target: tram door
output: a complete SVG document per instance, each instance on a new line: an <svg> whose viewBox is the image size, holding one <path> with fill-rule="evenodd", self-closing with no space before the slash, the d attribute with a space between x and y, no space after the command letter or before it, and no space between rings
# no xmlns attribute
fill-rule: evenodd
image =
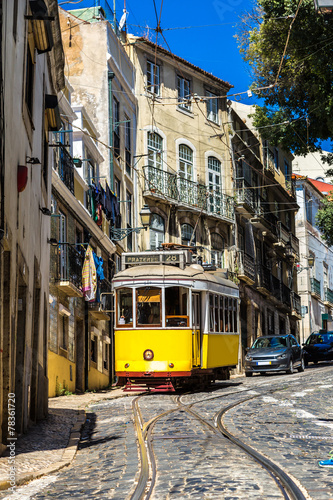
<svg viewBox="0 0 333 500"><path fill-rule="evenodd" d="M200 293L192 293L192 326L193 330L192 331L192 366L200 366L200 361L201 347L200 343L201 335L200 327L201 323L201 298Z"/></svg>

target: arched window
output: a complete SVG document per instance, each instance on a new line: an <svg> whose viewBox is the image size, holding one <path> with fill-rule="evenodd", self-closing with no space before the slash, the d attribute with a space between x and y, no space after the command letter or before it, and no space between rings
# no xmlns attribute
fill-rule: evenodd
<svg viewBox="0 0 333 500"><path fill-rule="evenodd" d="M211 212L215 212L220 213L221 207L221 162L217 158L210 156L208 159L208 164L209 190L210 194L209 199L209 208Z"/></svg>
<svg viewBox="0 0 333 500"><path fill-rule="evenodd" d="M152 214L151 218L150 229L150 249L152 250L156 250L160 247L163 242L164 244L165 234L165 227L164 220L160 215L156 214Z"/></svg>
<svg viewBox="0 0 333 500"><path fill-rule="evenodd" d="M195 233L193 234L193 233L194 228L189 224L186 223L181 225L181 244L184 245L190 245L190 240L191 242L191 246L195 246L196 242ZM192 233L193 235L193 237L192 238Z"/></svg>
<svg viewBox="0 0 333 500"><path fill-rule="evenodd" d="M191 148L184 144L179 145L179 176L188 180L192 180L193 178L193 152Z"/></svg>
<svg viewBox="0 0 333 500"><path fill-rule="evenodd" d="M224 251L225 245L224 238L222 237L217 233L212 233L211 236L211 263L217 267L218 268L224 268Z"/></svg>
<svg viewBox="0 0 333 500"><path fill-rule="evenodd" d="M163 169L162 161L163 161L162 157L163 149L163 140L161 136L156 133L148 132L148 138L147 142L148 146L148 165L159 169Z"/></svg>

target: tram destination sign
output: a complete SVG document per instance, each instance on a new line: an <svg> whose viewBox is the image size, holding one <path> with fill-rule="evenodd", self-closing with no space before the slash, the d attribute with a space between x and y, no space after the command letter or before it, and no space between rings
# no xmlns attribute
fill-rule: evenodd
<svg viewBox="0 0 333 500"><path fill-rule="evenodd" d="M176 265L182 268L184 268L186 261L186 255L184 251L165 251L163 252L153 252L131 253L124 253L122 256L122 270L129 266L154 264L156 265L161 264L172 265Z"/></svg>

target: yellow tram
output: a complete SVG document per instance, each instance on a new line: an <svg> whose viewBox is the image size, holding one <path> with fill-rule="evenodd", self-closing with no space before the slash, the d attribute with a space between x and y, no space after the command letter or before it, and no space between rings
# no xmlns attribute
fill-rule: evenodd
<svg viewBox="0 0 333 500"><path fill-rule="evenodd" d="M127 391L143 388L158 391L173 391L176 387L188 383L192 385L229 378L229 370L237 365L239 345L238 312L238 300L239 294L237 285L225 278L222 271L205 271L201 265L191 263L191 252L187 250L163 251L122 254L122 270L114 276L113 283L115 298L115 369L119 385L124 385Z"/></svg>

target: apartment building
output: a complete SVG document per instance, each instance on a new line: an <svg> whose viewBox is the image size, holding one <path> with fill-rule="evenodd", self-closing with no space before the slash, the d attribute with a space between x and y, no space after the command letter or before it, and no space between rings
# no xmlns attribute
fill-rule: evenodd
<svg viewBox="0 0 333 500"><path fill-rule="evenodd" d="M333 299L333 250L323 240L319 229L316 225L316 214L321 205L322 200L333 190L333 185L296 174L296 186L297 202L300 208L296 216L296 234L300 242L300 260L297 271L299 293L301 298L302 309L301 338L303 343L310 334L323 328L332 329Z"/></svg>
<svg viewBox="0 0 333 500"><path fill-rule="evenodd" d="M99 186L93 189L91 180L98 176L104 159L97 143L99 135L84 105L71 107L71 85L66 80L66 87L59 97L62 126L60 131L54 132L52 141L53 153L51 212L51 237L49 241L51 248L50 273L50 322L48 358L49 397L54 397L69 392L100 389L109 386L112 381L111 281L114 269L112 258L116 248L109 238L109 221L111 217L108 200L111 206L111 194Z"/></svg>
<svg viewBox="0 0 333 500"><path fill-rule="evenodd" d="M297 292L297 267L300 256L299 241L296 233L295 216L298 209L294 179L292 175L292 155L278 147L274 147L262 139L251 123L251 107L243 104L229 101L229 130L235 165L235 205L237 232L235 258L241 299L240 316L243 352L260 335L284 334L291 333L300 340L299 323L301 316L301 308L300 297Z"/></svg>
<svg viewBox="0 0 333 500"><path fill-rule="evenodd" d="M0 106L0 236L1 241L0 264L0 336L1 348L0 357L1 371L0 380L1 450L7 445L8 421L8 395L14 393L16 398L16 417L15 430L17 434L25 432L30 424L47 415L48 401L47 356L49 301L49 253L50 219L45 216L42 209L50 207L51 193L51 163L50 132L60 126L58 110L57 92L64 88L64 57L61 40L57 2L53 0L1 2L1 14L0 84L2 88Z"/></svg>
<svg viewBox="0 0 333 500"><path fill-rule="evenodd" d="M140 234L139 250L157 249L163 244L196 246L198 262L226 269L232 266L229 250L234 235L233 171L228 137L226 95L232 85L212 75L146 39L128 35L126 48L136 70L136 84L135 91L138 101L137 148L138 164L138 208L148 205L152 213L150 229Z"/></svg>

